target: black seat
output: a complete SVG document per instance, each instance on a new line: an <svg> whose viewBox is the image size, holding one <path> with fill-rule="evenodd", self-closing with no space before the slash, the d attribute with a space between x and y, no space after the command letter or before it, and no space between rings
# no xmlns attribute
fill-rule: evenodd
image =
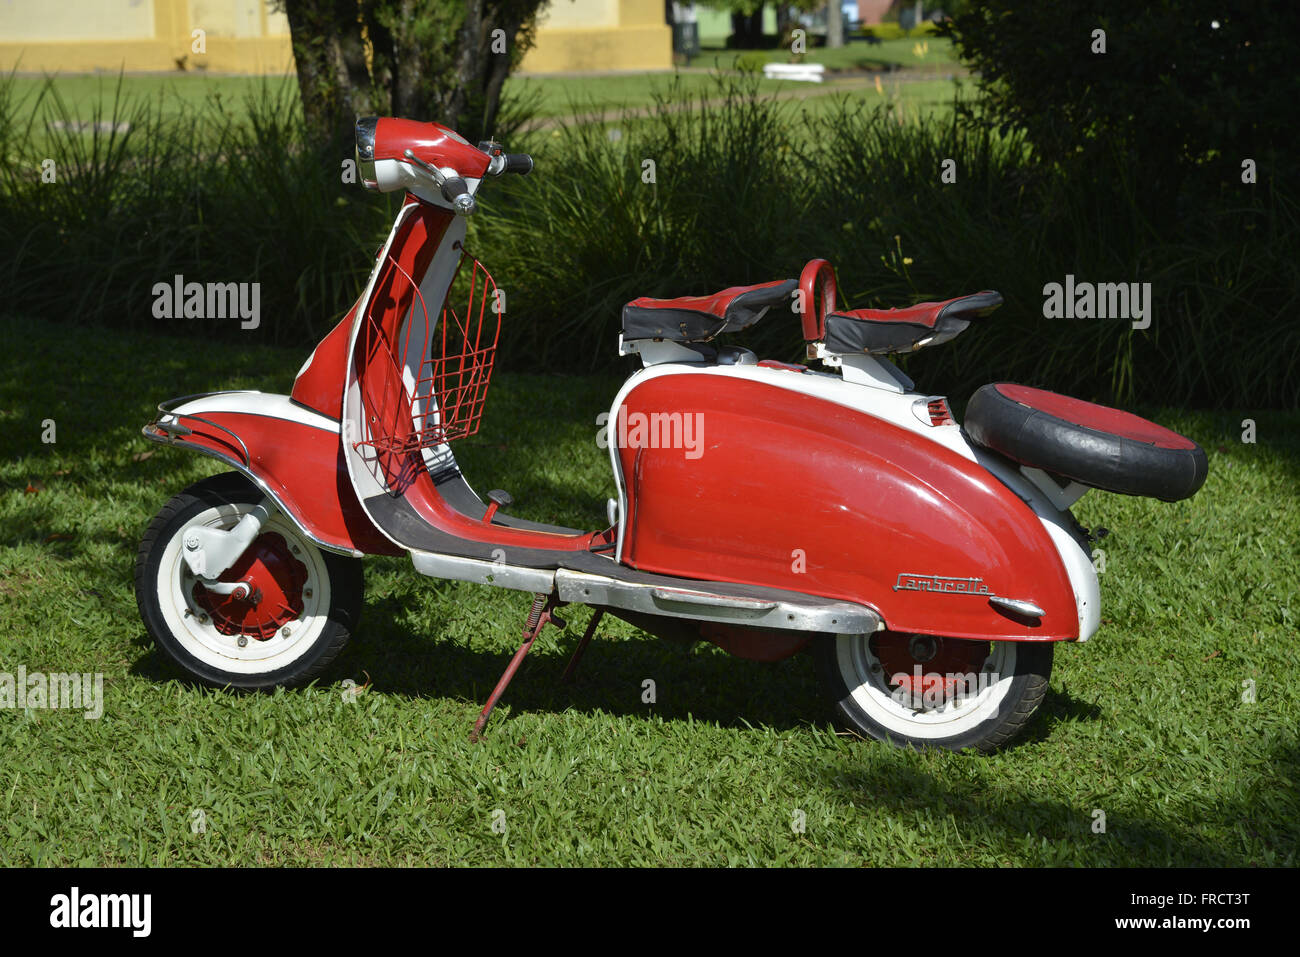
<svg viewBox="0 0 1300 957"><path fill-rule="evenodd" d="M656 299L642 297L625 304L622 315L623 340L646 339L663 339L681 342L706 342L725 332L736 332L753 325L771 308L791 301L798 282L792 279L756 285L731 287L709 296Z"/></svg>
<svg viewBox="0 0 1300 957"><path fill-rule="evenodd" d="M940 302L922 302L909 307L885 310L867 309L831 312L825 319L825 347L828 352L840 354L864 353L873 354L904 353L948 341L967 328L970 321L986 316L1004 302L1002 296L995 291L987 290L981 292Z"/></svg>

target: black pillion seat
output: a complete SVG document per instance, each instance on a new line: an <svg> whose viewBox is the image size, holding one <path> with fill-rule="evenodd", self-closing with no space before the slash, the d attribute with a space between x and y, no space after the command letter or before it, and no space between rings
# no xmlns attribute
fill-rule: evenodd
<svg viewBox="0 0 1300 957"><path fill-rule="evenodd" d="M755 324L771 308L791 303L797 286L796 280L791 279L756 285L730 287L712 295L669 299L638 298L624 305L622 316L622 334L624 340L657 339L685 342L706 342L723 333L737 332Z"/></svg>
<svg viewBox="0 0 1300 957"><path fill-rule="evenodd" d="M888 310L864 309L849 311L833 311L825 318L825 347L828 352L839 354L865 353L874 355L912 352L924 347L947 342L966 329L971 321L985 317L1003 303L1003 297L995 291L985 291L940 302L922 302L909 307Z"/></svg>

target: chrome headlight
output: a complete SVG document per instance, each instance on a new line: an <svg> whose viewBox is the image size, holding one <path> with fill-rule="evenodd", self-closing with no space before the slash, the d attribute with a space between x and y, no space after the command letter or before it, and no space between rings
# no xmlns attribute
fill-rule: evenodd
<svg viewBox="0 0 1300 957"><path fill-rule="evenodd" d="M365 188L374 191L379 191L376 177L374 155L376 130L378 117L358 117L355 129L356 151L356 161L358 173Z"/></svg>

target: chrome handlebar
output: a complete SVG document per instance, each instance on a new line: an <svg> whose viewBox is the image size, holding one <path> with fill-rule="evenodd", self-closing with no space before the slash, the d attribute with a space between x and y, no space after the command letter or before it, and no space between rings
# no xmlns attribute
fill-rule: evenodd
<svg viewBox="0 0 1300 957"><path fill-rule="evenodd" d="M417 169L428 175L439 188L445 200L452 205L454 211L467 216L475 212L477 205L466 181L453 169L449 174L416 156L410 148L404 150L404 157ZM486 172L490 175L499 175L509 172L525 175L533 170L533 160L529 154L509 154L501 152L497 146L494 150L488 150L491 158Z"/></svg>
<svg viewBox="0 0 1300 957"><path fill-rule="evenodd" d="M477 208L475 198L470 194L467 182L452 170L452 175L446 175L438 168L416 156L410 148L404 150L404 155L415 167L428 175L440 189L445 200L451 204L455 212L470 216Z"/></svg>

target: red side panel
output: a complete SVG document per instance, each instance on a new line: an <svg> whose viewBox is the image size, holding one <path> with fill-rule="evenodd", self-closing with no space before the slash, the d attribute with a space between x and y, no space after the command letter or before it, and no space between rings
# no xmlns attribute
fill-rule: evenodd
<svg viewBox="0 0 1300 957"><path fill-rule="evenodd" d="M879 610L892 630L989 639L1077 638L1078 622L1073 592L1055 547L1038 518L1023 502L980 466L915 434L860 412L759 382L723 376L686 374L657 376L630 391L618 415L633 424L695 416L692 447L666 447L665 428L627 429L618 455L628 494L628 529L622 558L633 567L683 577L725 580L805 592L863 603ZM1038 623L1011 620L987 601L989 595L1032 601L1046 611Z"/></svg>
<svg viewBox="0 0 1300 957"><path fill-rule="evenodd" d="M332 547L372 554L405 555L375 528L355 496L345 467L339 435L307 425L253 413L204 411L202 417L235 432L245 443L251 463L250 471L266 484L311 536ZM183 418L184 425L195 430L191 435L174 437L171 444L208 450L240 464L244 461L243 449L232 437L191 418Z"/></svg>
<svg viewBox="0 0 1300 957"><path fill-rule="evenodd" d="M337 421L342 417L342 395L347 367L347 347L356 308L355 304L347 314L318 345L312 355L311 364L296 378L291 394L293 401Z"/></svg>

